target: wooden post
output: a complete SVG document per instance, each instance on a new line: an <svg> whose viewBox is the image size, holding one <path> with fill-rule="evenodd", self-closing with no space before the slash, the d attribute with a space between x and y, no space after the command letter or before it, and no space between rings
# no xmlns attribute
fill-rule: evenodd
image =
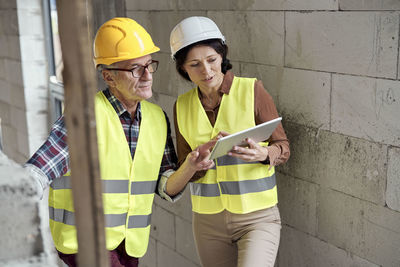
<svg viewBox="0 0 400 267"><path fill-rule="evenodd" d="M91 1L73 0L57 0L60 37L64 67L63 75L65 96L65 120L67 128L68 142L70 157L72 188L75 212L75 221L77 232L79 250L78 255L78 265L85 267L105 267L109 266L108 254L105 248L104 215L102 205L102 187L99 172L97 141L94 110L94 99L97 85L93 60L92 43L92 14Z"/></svg>

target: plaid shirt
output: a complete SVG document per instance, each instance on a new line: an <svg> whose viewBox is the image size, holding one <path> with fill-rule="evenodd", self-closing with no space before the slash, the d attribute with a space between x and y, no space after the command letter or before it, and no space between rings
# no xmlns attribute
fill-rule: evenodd
<svg viewBox="0 0 400 267"><path fill-rule="evenodd" d="M54 124L48 138L45 142L28 161L27 164L32 164L38 168L47 176L49 185L53 179L63 176L69 169L69 156L67 142L67 133L64 122L64 118L62 115ZM103 93L109 101L118 115L126 137L131 153L132 159L134 156L138 140L141 115L140 101L137 107L133 120L120 101L107 89L103 91ZM168 129L166 146L164 152L159 173L159 177L166 171L170 169L175 169L177 160L171 136L170 125L167 115L165 114Z"/></svg>

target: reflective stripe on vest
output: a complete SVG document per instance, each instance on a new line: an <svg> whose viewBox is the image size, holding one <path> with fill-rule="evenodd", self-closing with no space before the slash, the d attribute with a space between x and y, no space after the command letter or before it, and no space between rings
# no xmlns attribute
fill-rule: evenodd
<svg viewBox="0 0 400 267"><path fill-rule="evenodd" d="M219 190L218 184L213 184L191 183L190 186L191 194L199 196L209 197L220 196L220 194L236 195L259 192L272 189L276 186L275 174L272 176L254 180L249 180L229 182L221 182L219 183L221 190Z"/></svg>
<svg viewBox="0 0 400 267"><path fill-rule="evenodd" d="M106 245L108 250L113 250L125 239L126 252L132 257L140 257L144 255L148 246L152 209L152 205L161 163L165 148L167 133L167 126L164 113L157 105L144 101L140 101L142 117L137 145L133 160L118 116L106 97L101 92L96 95L95 104L100 171L102 180L103 194L103 207L105 219ZM67 254L77 253L78 246L76 237L75 216L72 198L71 180L68 174L54 180L50 186L49 195L49 204L50 226L55 245L58 251Z"/></svg>
<svg viewBox="0 0 400 267"><path fill-rule="evenodd" d="M277 203L276 182L273 167L256 162L248 162L226 155L215 160L217 167L207 171L204 177L190 184L192 205L192 210L198 213L209 214L218 213L225 209L234 213L246 213L270 207ZM196 88L178 97L176 108L178 129L192 149L208 141L222 131L233 133L255 126L254 109L254 79L235 77L228 95L223 95L214 127L210 123L198 96L198 89Z"/></svg>
<svg viewBox="0 0 400 267"><path fill-rule="evenodd" d="M102 180L103 193L129 193L129 180ZM157 181L145 181L143 182L131 182L131 189L130 194L151 194L155 192ZM64 176L53 181L50 186L53 190L72 189L70 178L69 176Z"/></svg>
<svg viewBox="0 0 400 267"><path fill-rule="evenodd" d="M49 218L57 222L69 225L75 225L75 213L67 210L61 209L56 209L52 207L49 207ZM127 229L134 228L143 228L149 226L151 221L151 214L149 215L133 215L128 217ZM126 223L127 213L123 214L105 214L105 227L125 226Z"/></svg>

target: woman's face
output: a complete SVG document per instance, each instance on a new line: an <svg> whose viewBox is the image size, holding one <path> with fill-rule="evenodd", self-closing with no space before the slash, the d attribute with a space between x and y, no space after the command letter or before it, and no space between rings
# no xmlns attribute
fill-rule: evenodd
<svg viewBox="0 0 400 267"><path fill-rule="evenodd" d="M193 47L188 53L185 61L182 67L183 70L187 72L192 82L193 82L200 87L200 89L208 91L211 90L218 90L222 83L224 75L221 70L222 56L215 51L212 47L203 45Z"/></svg>

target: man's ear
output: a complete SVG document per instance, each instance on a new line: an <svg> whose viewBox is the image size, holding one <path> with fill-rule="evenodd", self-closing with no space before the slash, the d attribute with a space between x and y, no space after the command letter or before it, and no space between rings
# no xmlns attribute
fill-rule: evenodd
<svg viewBox="0 0 400 267"><path fill-rule="evenodd" d="M111 71L107 70L102 70L102 75L103 79L107 84L108 86L113 87L113 86L115 82L114 83L114 78L112 74L111 75Z"/></svg>

